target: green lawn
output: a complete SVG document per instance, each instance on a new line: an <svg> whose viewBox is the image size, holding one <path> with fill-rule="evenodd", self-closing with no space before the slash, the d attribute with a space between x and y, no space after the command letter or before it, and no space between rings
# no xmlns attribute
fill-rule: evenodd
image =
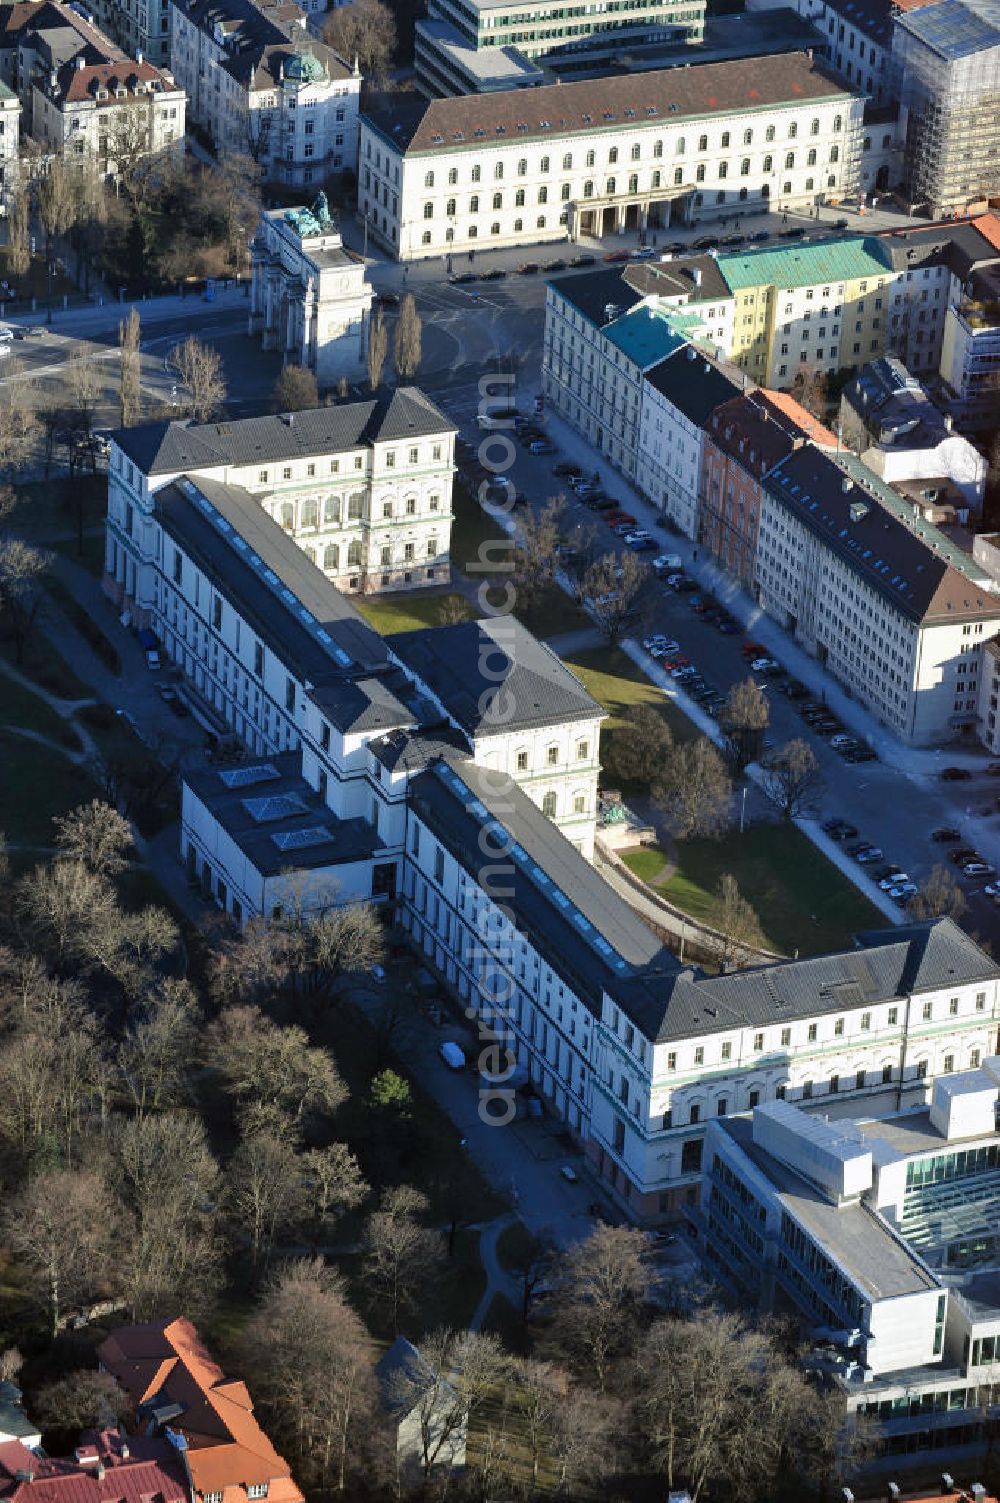
<svg viewBox="0 0 1000 1503"><path fill-rule="evenodd" d="M607 646L572 655L566 659L567 664L581 679L588 690L608 711L609 717L602 729L602 744L606 749L605 738L613 735L628 709L638 704L649 704L660 711L677 741L696 740L700 733L693 724L663 693L620 648Z"/></svg>
<svg viewBox="0 0 1000 1503"><path fill-rule="evenodd" d="M851 945L851 935L859 929L885 927L888 922L794 825L753 824L741 835L733 831L719 841L678 842L678 869L657 891L693 917L712 923L717 883L724 873L731 873L759 916L768 947L789 955L822 953ZM665 867L667 858L659 848L649 847L623 856L631 870L647 881Z"/></svg>
<svg viewBox="0 0 1000 1503"><path fill-rule="evenodd" d="M453 492L453 517L450 546L451 563L468 575L470 564L481 561L488 565L485 573L499 573L503 563L512 560L513 543L498 522L484 511L460 479L456 477ZM472 577L477 582L483 577L483 573L473 572ZM500 542L503 546L490 549L488 544Z"/></svg>
<svg viewBox="0 0 1000 1503"><path fill-rule="evenodd" d="M0 730L0 764L5 770L0 782L0 829L11 842L45 846L52 843L52 820L96 794L96 790L85 774L65 757L25 739Z"/></svg>
<svg viewBox="0 0 1000 1503"><path fill-rule="evenodd" d="M86 610L58 579L49 576L45 585L47 592L88 644L99 660L109 671L116 675L121 674L121 660L117 649Z"/></svg>
<svg viewBox="0 0 1000 1503"><path fill-rule="evenodd" d="M441 593L437 592L430 593L410 592L405 594L382 597L356 597L355 604L372 627L383 635L413 631L441 624L443 610L456 601L464 606L468 617L473 616L472 607L456 592Z"/></svg>

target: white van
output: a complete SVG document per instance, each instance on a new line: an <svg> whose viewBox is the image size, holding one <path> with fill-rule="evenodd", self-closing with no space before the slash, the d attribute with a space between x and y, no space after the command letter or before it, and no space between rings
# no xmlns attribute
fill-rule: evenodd
<svg viewBox="0 0 1000 1503"><path fill-rule="evenodd" d="M454 1070L464 1070L467 1062L465 1054L461 1046L454 1042L445 1040L439 1046L439 1055L448 1067Z"/></svg>

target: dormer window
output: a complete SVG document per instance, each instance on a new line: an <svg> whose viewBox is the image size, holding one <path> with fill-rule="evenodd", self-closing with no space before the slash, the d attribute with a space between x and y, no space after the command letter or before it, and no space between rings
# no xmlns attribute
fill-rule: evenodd
<svg viewBox="0 0 1000 1503"><path fill-rule="evenodd" d="M247 1493L249 1499L265 1499L268 1495L268 1483L248 1484Z"/></svg>

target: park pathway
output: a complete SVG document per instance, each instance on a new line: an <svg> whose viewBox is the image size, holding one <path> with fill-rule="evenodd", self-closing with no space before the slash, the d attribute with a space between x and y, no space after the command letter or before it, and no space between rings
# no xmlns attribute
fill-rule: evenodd
<svg viewBox="0 0 1000 1503"><path fill-rule="evenodd" d="M511 1211L480 1227L479 1254L487 1282L480 1300L469 1322L469 1329L474 1332L480 1331L496 1296L503 1296L516 1310L520 1306L520 1290L516 1280L501 1266L498 1254L498 1242L504 1231L517 1223L518 1217Z"/></svg>

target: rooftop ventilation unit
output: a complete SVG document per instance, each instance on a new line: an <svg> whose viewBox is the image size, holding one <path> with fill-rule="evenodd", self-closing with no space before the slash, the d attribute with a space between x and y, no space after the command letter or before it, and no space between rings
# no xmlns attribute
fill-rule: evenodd
<svg viewBox="0 0 1000 1503"><path fill-rule="evenodd" d="M851 522L858 523L868 515L869 509L868 505L864 502L860 501L856 501L851 504L849 511Z"/></svg>

